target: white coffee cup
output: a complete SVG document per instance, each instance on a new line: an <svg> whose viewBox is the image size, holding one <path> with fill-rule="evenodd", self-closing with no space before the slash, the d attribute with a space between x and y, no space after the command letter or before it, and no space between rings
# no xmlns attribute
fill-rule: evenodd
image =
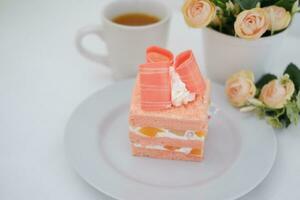
<svg viewBox="0 0 300 200"><path fill-rule="evenodd" d="M154 0L125 0L121 1L115 1L111 2L105 7L101 13L102 17L102 25L90 26L84 27L77 32L76 39L76 45L80 53L85 57L97 62L101 63L106 66L110 66L115 79L119 79L123 78L132 77L136 75L138 69L138 65L145 62L145 51L148 46L155 45L165 47L167 43L167 38L168 34L170 17L171 13L167 6L161 2ZM112 21L113 18L120 15L128 13L138 13L136 12L148 14L159 17L160 21L149 25L139 26L130 26L118 24ZM83 46L83 39L89 35L96 35L103 41L107 49L108 55L101 55L89 50Z"/></svg>

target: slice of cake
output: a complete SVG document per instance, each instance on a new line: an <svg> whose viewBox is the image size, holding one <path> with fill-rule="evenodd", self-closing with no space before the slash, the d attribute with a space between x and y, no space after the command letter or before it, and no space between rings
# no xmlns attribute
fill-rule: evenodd
<svg viewBox="0 0 300 200"><path fill-rule="evenodd" d="M174 63L172 53L165 49L157 47L150 47L147 51L147 63L140 65L139 72L132 96L129 118L129 135L132 146L132 154L136 156L145 156L155 158L198 161L202 159L204 152L204 142L208 127L208 111L210 99L210 85L209 81L204 79L200 73L198 66L191 51L186 51L177 56Z"/></svg>

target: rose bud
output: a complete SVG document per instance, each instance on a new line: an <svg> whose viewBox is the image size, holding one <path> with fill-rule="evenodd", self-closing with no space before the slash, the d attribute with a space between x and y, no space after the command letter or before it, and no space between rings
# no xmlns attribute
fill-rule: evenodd
<svg viewBox="0 0 300 200"><path fill-rule="evenodd" d="M242 11L244 12L239 13L234 24L235 34L241 38L248 39L257 39L261 37L267 30L270 24L270 21L266 11L264 9L260 8L253 8L255 9L248 10Z"/></svg>
<svg viewBox="0 0 300 200"><path fill-rule="evenodd" d="M278 31L286 28L289 24L291 20L291 14L282 7L274 6L269 6L264 8L263 8L268 14L270 22L270 24L268 28L268 30L273 31Z"/></svg>
<svg viewBox="0 0 300 200"><path fill-rule="evenodd" d="M216 10L215 6L211 1L207 0L186 0L183 6L182 7L182 12L185 20L187 24L191 27L195 28L199 28L207 26L212 20L216 14Z"/></svg>
<svg viewBox="0 0 300 200"><path fill-rule="evenodd" d="M232 75L226 82L226 87L225 85L226 92L228 99L233 106L238 107L245 106L249 99L250 99L254 97L256 92L256 88L254 82L254 76L253 72L249 71L241 71Z"/></svg>

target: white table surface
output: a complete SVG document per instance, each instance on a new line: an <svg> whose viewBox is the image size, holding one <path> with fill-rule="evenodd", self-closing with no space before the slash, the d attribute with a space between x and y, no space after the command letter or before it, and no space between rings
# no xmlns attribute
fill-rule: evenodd
<svg viewBox="0 0 300 200"><path fill-rule="evenodd" d="M84 25L99 23L99 10L103 1L97 0L84 1L66 0L39 1L35 0L20 1L16 0L0 0L0 7L0 200L31 199L41 199L88 200L93 199L108 200L112 199L97 191L84 182L71 168L66 159L63 146L64 128L69 117L78 104L94 92L112 83L109 70L102 67L98 64L89 61L79 55L74 46L74 36L77 29ZM300 158L300 125L276 133L278 140L278 153L275 165L268 177L254 190L239 200L292 200L300 198ZM201 55L201 42L200 31L187 28L180 17L175 14L173 20L170 41L170 48L175 52L192 47L197 55ZM300 35L290 34L283 47L280 56L274 58L274 62L281 66L293 61L300 66L300 56L299 52L300 40ZM102 51L103 47L95 38L91 38L86 42L91 48ZM169 4L175 8L181 3L177 1ZM189 34L189 40L184 39L185 34ZM299 29L299 22L297 28L294 24L293 30Z"/></svg>

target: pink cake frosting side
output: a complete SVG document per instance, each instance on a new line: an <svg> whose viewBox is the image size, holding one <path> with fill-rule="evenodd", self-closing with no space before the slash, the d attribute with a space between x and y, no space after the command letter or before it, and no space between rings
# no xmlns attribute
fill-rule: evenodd
<svg viewBox="0 0 300 200"><path fill-rule="evenodd" d="M206 88L205 93L202 97L198 96L195 101L183 106L177 107L173 107L169 109L161 111L145 111L141 109L140 100L139 80L137 80L132 96L129 117L129 124L134 127L162 127L167 129L184 130L202 130L206 131L208 122L208 111L210 100L210 82L206 79Z"/></svg>
<svg viewBox="0 0 300 200"><path fill-rule="evenodd" d="M203 158L203 150L202 153L199 157L198 155L179 153L181 152L168 151L152 149L148 149L144 148L136 147L132 145L132 155L136 156L140 156L147 157L163 159L176 160L196 161L201 161Z"/></svg>
<svg viewBox="0 0 300 200"><path fill-rule="evenodd" d="M183 147L188 147L201 149L204 148L204 141L194 140L184 140L168 138L164 137L160 138L156 137L147 137L141 136L130 131L129 136L131 143L140 144L144 146L147 145L160 145L164 146Z"/></svg>

